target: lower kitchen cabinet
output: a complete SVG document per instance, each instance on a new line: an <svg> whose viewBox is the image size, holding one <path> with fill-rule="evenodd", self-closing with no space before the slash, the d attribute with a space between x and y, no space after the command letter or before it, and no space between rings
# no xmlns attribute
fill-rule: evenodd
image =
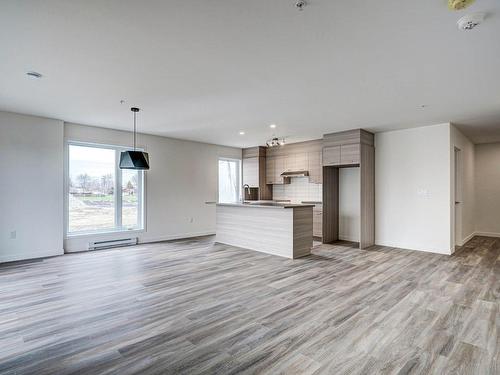
<svg viewBox="0 0 500 375"><path fill-rule="evenodd" d="M322 232L323 214L323 210L322 205L316 205L313 209L313 236L316 237L322 237Z"/></svg>

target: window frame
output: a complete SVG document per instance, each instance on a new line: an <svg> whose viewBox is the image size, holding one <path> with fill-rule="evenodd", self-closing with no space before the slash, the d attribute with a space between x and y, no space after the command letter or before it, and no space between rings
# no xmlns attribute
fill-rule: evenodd
<svg viewBox="0 0 500 375"><path fill-rule="evenodd" d="M223 157L218 157L217 164L217 203L221 203L220 200L220 193L219 189L220 183L220 175L219 162L222 161L228 161L237 162L237 170L238 182L237 201L233 203L237 203L242 201L242 159L237 158Z"/></svg>
<svg viewBox="0 0 500 375"><path fill-rule="evenodd" d="M133 147L98 143L85 141L67 140L65 143L65 184L64 189L65 195L64 224L64 234L66 239L78 237L103 235L117 233L140 233L146 231L146 197L146 177L144 171L138 171L141 178L138 179L138 189L140 197L138 200L138 207L137 228L126 228L122 227L122 197L123 193L121 189L122 181L122 171L119 167L120 153L123 151L133 150ZM114 202L115 224L115 228L70 232L69 227L69 203L70 159L69 150L70 146L76 146L106 149L110 149L115 151L115 174L114 191L116 192ZM136 150L144 151L144 148L136 147Z"/></svg>

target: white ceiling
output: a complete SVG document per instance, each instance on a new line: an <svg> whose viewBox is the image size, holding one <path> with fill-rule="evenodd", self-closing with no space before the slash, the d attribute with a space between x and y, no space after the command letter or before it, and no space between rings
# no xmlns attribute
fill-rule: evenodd
<svg viewBox="0 0 500 375"><path fill-rule="evenodd" d="M61 119L67 121L120 129L131 129L131 105L142 107L139 119L139 132L234 146L251 146L264 143L272 134L269 124L277 123L276 134L295 141L320 137L324 133L361 127L374 132L454 121L476 141L500 140L500 2L496 0L479 0L465 11L453 12L447 9L446 0L384 1L350 0L311 0L303 12L296 11L293 0L161 0L137 1L125 0L38 1L11 0L0 2L0 109ZM487 10L488 16L483 25L471 32L457 30L456 22L463 14ZM28 79L24 73L31 69L45 74L42 80Z"/></svg>

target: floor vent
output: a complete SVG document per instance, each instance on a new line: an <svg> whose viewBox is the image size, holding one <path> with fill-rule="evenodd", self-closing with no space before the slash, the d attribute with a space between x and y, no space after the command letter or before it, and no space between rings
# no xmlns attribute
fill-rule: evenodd
<svg viewBox="0 0 500 375"><path fill-rule="evenodd" d="M107 249L117 247L128 246L137 245L138 243L138 238L136 237L137 238L132 238L115 240L101 241L89 242L88 249L89 250L94 250Z"/></svg>

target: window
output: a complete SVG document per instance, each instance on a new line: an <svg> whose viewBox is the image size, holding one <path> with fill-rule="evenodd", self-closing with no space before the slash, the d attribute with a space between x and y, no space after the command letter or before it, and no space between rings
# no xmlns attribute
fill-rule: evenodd
<svg viewBox="0 0 500 375"><path fill-rule="evenodd" d="M69 143L68 193L68 222L67 231L69 235L74 234L95 233L143 229L143 172L132 170L120 170L118 166L121 151L127 148L79 143Z"/></svg>
<svg viewBox="0 0 500 375"><path fill-rule="evenodd" d="M219 167L218 169L219 181L218 185L219 197L218 201L221 203L230 203L239 202L241 194L240 193L240 179L241 181L240 173L240 169L241 161L236 159L219 159Z"/></svg>

